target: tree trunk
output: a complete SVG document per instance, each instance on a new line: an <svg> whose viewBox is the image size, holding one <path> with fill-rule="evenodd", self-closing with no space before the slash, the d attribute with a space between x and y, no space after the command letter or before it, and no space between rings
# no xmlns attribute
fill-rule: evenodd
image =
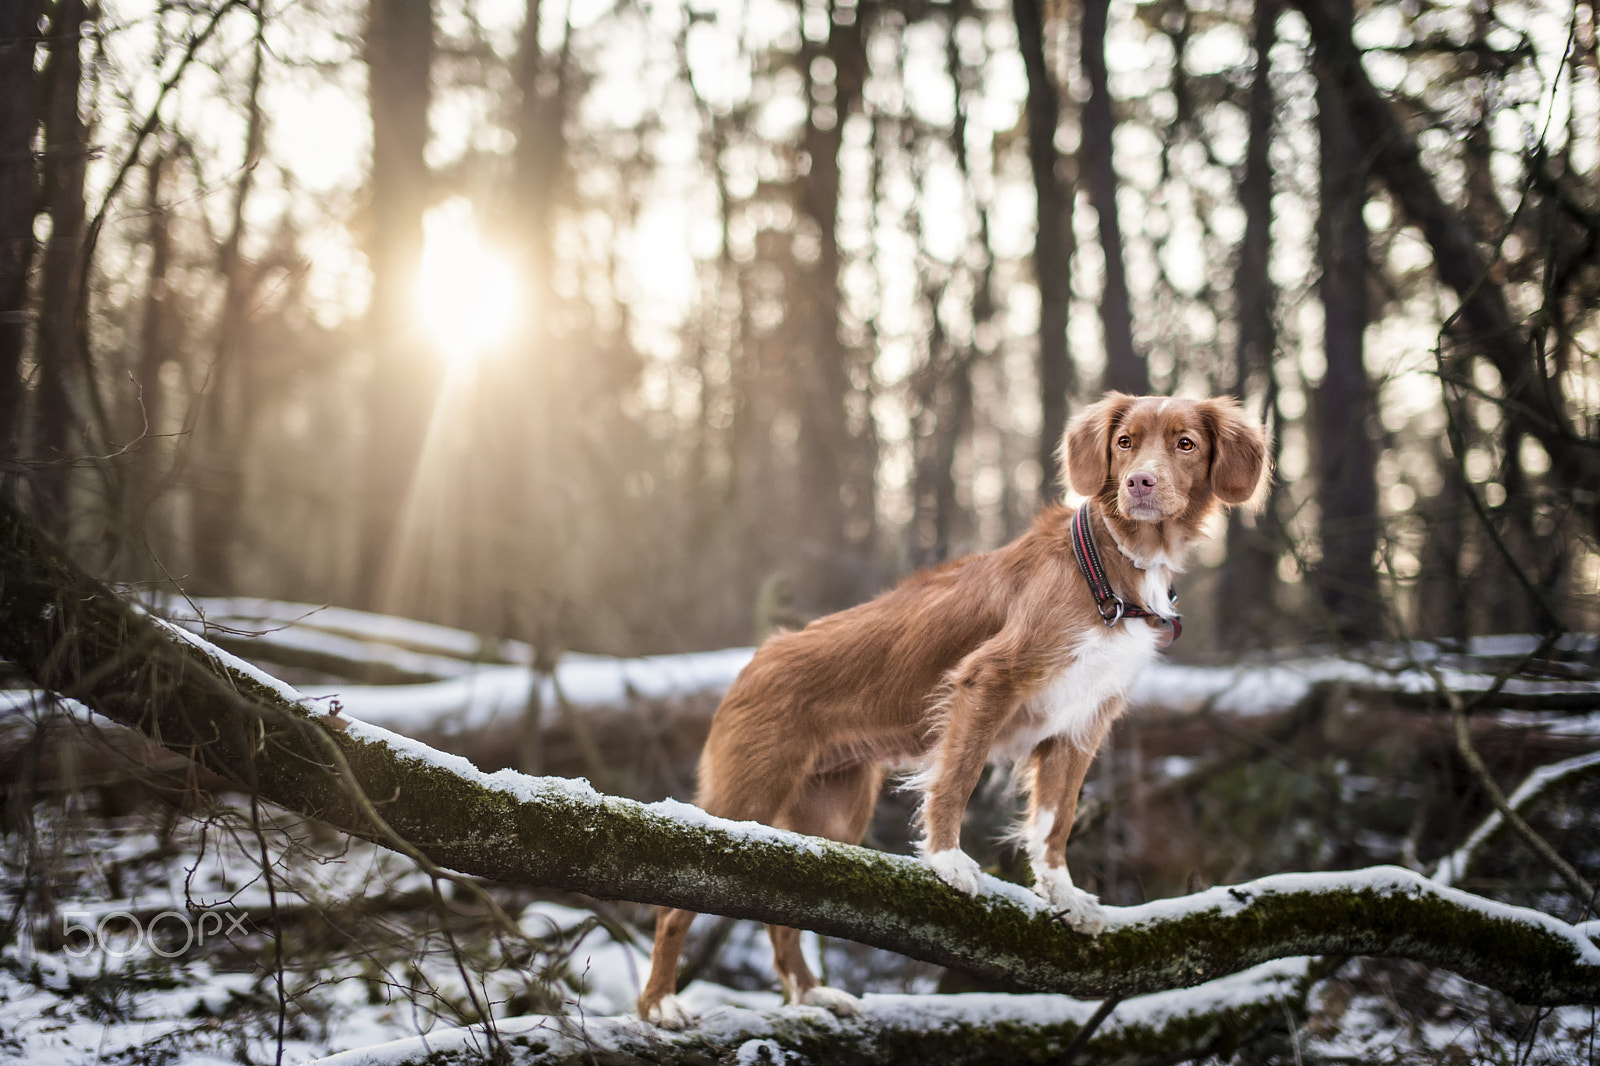
<svg viewBox="0 0 1600 1066"><path fill-rule="evenodd" d="M1045 61L1042 12L1038 0L1013 0L1012 8L1028 84L1026 106L1029 160L1035 187L1037 229L1033 265L1040 298L1038 369L1041 409L1041 424L1038 451L1041 497L1047 501L1058 498L1062 489L1058 450L1066 428L1068 399L1077 384L1067 339L1071 293L1071 262L1076 247L1071 215L1075 192L1070 174L1066 174L1054 142L1060 113L1057 91Z"/></svg>
<svg viewBox="0 0 1600 1066"><path fill-rule="evenodd" d="M182 630L134 610L78 567L6 498L0 503L0 652L40 685L144 734L274 803L451 871L775 923L853 939L1022 988L1098 998L1189 987L1278 958L1321 954L1397 956L1439 966L1528 1002L1600 1004L1600 950L1579 929L1539 912L1492 903L1393 867L1337 873L1283 875L1131 908L1111 908L1108 930L1093 939L1063 925L1027 890L990 879L978 898L954 892L917 860L714 818L675 800L648 805L598 794L582 782L479 771L464 760L338 714Z"/></svg>
<svg viewBox="0 0 1600 1066"><path fill-rule="evenodd" d="M419 340L419 330L412 316L423 241L422 219L429 200L429 176L424 154L428 139L431 63L434 49L432 0L369 0L366 47L373 140L370 225L367 242L373 282L367 318L367 336L372 362L367 409L366 478L358 598L369 605L377 602L384 569L392 551L440 373L438 362Z"/></svg>
<svg viewBox="0 0 1600 1066"><path fill-rule="evenodd" d="M1276 414L1276 291L1270 276L1272 201L1272 171L1270 159L1275 105L1271 82L1270 52L1276 40L1276 22L1281 9L1280 0L1257 0L1253 13L1255 69L1248 100L1249 139L1239 197L1247 219L1235 274L1234 294L1238 335L1236 344L1234 394L1243 401L1255 391L1262 396L1268 419ZM1232 647L1264 642L1276 619L1277 562L1283 534L1276 521L1277 481L1273 479L1253 526L1248 526L1240 509L1229 510L1227 532L1227 559L1221 575L1222 589L1219 599L1230 607L1218 617L1226 644ZM1280 446L1280 433L1272 433L1273 460Z"/></svg>
<svg viewBox="0 0 1600 1066"><path fill-rule="evenodd" d="M129 412L129 440L137 438L123 488L120 535L127 551L128 575L137 580L152 580L159 576L149 564L150 553L147 548L152 540L166 540L152 536L152 510L162 491L165 463L170 451L163 438L166 415L165 392L160 371L176 348L178 317L174 311L168 277L172 254L171 216L163 196L164 181L173 159L159 147L146 166L146 240L151 252L140 328L135 383L137 390L137 409Z"/></svg>
<svg viewBox="0 0 1600 1066"><path fill-rule="evenodd" d="M540 0L528 0L515 68L518 102L511 196L520 229L525 283L535 311L522 325L537 348L537 339L531 336L545 321L551 309L550 273L552 256L551 227L557 181L564 163L563 104L561 85L553 92L539 90L546 63L539 44Z"/></svg>
<svg viewBox="0 0 1600 1066"><path fill-rule="evenodd" d="M1117 200L1117 182L1113 154L1115 124L1105 59L1105 46L1109 0L1083 0L1081 62L1091 92L1083 112L1080 157L1089 198L1098 216L1099 239L1104 259L1104 282L1100 305L1106 360L1104 387L1143 396L1151 390L1146 360L1135 350L1132 337L1130 300L1127 286Z"/></svg>
<svg viewBox="0 0 1600 1066"><path fill-rule="evenodd" d="M1322 555L1314 576L1330 629L1341 640L1357 640L1377 636L1379 606L1377 592L1375 448L1372 436L1373 398L1364 363L1364 333L1368 320L1368 234L1365 218L1368 132L1359 131L1346 107L1341 83L1329 74L1329 60L1319 54L1316 96L1320 153L1318 244L1321 272L1319 291L1324 310L1325 377L1314 395L1319 531ZM1352 0L1339 0L1341 33L1348 35L1353 18Z"/></svg>
<svg viewBox="0 0 1600 1066"><path fill-rule="evenodd" d="M858 602L872 590L861 562L870 552L875 512L874 477L863 461L869 442L851 428L848 410L854 390L851 373L858 356L840 340L839 255L836 230L840 179L839 156L843 125L860 103L866 63L863 23L853 7L847 14L830 6L829 33L820 49L807 45L800 50L804 90L809 106L802 147L810 161L810 171L798 182L799 215L811 224L819 246L815 263L799 268L799 315L791 321L795 337L789 360L800 419L798 449L801 549L799 589L807 610L832 611ZM833 64L833 85L817 80L820 59Z"/></svg>
<svg viewBox="0 0 1600 1066"><path fill-rule="evenodd" d="M8 481L14 472L8 463L20 457L18 431L22 406L21 361L27 335L28 277L34 254L33 223L39 204L38 170L34 150L34 136L38 123L37 79L34 67L42 8L41 0L10 0L0 6L0 99L7 103L0 111L0 482Z"/></svg>
<svg viewBox="0 0 1600 1066"><path fill-rule="evenodd" d="M1464 641L1475 628L1467 590L1467 576L1463 571L1463 549L1469 517L1464 485L1455 461L1444 442L1439 442L1443 454L1436 453L1436 468L1441 481L1440 491L1431 503L1426 523L1418 587L1418 615L1422 634L1431 637L1452 637Z"/></svg>
<svg viewBox="0 0 1600 1066"><path fill-rule="evenodd" d="M57 0L50 12L50 50L46 68L44 200L52 225L44 251L39 294L39 316L34 355L38 380L34 392L31 485L38 514L51 532L64 536L70 524L69 486L79 426L78 403L83 386L78 347L78 314L86 216L84 185L87 161L86 129L78 107L83 68L80 56L82 23L88 18L84 0Z"/></svg>

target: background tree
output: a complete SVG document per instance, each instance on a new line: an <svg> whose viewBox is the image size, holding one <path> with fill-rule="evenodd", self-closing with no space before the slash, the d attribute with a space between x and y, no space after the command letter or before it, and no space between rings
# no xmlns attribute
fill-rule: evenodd
<svg viewBox="0 0 1600 1066"><path fill-rule="evenodd" d="M41 8L34 3L7 4L0 16L0 93L11 102L0 122L0 226L0 427L0 458L7 462L18 457L18 431L22 402L21 368L27 335L28 277L34 254L32 222L38 197L36 165L32 149L38 115L36 75L33 60L37 45Z"/></svg>
<svg viewBox="0 0 1600 1066"><path fill-rule="evenodd" d="M1336 635L1346 639L1371 635L1376 625L1376 493L1371 418L1374 405L1364 357L1368 310L1368 232L1365 214L1368 176L1359 128L1345 109L1340 83L1331 71L1342 58L1318 57L1327 76L1319 77L1317 98L1320 169L1318 232L1325 371L1316 395L1319 536L1321 556L1317 569L1318 588ZM1329 9L1345 35L1353 21L1353 6Z"/></svg>
<svg viewBox="0 0 1600 1066"><path fill-rule="evenodd" d="M430 201L430 175L425 153L428 144L434 33L432 0L373 0L369 5L365 52L372 131L368 241L372 271L372 290L367 317L372 366L367 415L368 434L359 597L368 604L377 603L385 568L396 549L395 541L412 469L423 445L430 396L438 380L437 365L417 341L416 330L407 313L416 298L423 245L423 215Z"/></svg>
<svg viewBox="0 0 1600 1066"><path fill-rule="evenodd" d="M79 105L84 73L81 57L82 27L89 13L81 0L58 0L49 12L50 49L42 78L45 86L43 196L50 227L42 258L38 309L39 323L34 354L39 376L33 404L32 488L42 515L58 535L71 529L70 496L73 462L86 438L79 434L90 412L87 390L94 385L85 372L86 352L80 314L86 215L84 182L88 155L87 133Z"/></svg>
<svg viewBox="0 0 1600 1066"><path fill-rule="evenodd" d="M1071 266L1076 244L1071 215L1076 192L1072 180L1063 177L1055 140L1060 118L1059 96L1045 58L1044 25L1038 0L1013 0L1013 12L1028 85L1026 108L1029 161L1035 189L1036 234L1033 256L1034 274L1040 298L1039 351L1037 361L1042 416L1039 437L1040 492L1046 500L1054 498L1060 478L1056 449L1067 424L1067 400L1075 382L1068 344L1068 331L1071 297Z"/></svg>

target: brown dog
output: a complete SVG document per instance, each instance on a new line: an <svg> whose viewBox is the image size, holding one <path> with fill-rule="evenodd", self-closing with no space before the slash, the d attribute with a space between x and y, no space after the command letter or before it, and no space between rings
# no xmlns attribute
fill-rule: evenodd
<svg viewBox="0 0 1600 1066"><path fill-rule="evenodd" d="M922 791L920 852L939 877L968 895L980 891L980 868L958 845L962 815L987 761L1017 763L1030 798L1023 831L1038 893L1082 932L1097 934L1104 925L1097 899L1073 887L1064 854L1083 779L1138 670L1178 631L1169 583L1217 505L1247 503L1265 479L1265 434L1228 398L1193 401L1112 393L1073 419L1060 447L1066 482L1089 501L1081 511L1048 506L1023 536L1005 547L913 575L875 600L768 639L732 685L716 714L700 763L698 804L711 814L859 844L889 763L917 769L911 784ZM674 1029L690 1019L673 994L678 960L693 913L665 908L658 917L650 976L637 1005L640 1017ZM785 999L854 1014L855 998L819 984L801 955L798 930L768 926ZM1073 539L1095 563L1079 564Z"/></svg>

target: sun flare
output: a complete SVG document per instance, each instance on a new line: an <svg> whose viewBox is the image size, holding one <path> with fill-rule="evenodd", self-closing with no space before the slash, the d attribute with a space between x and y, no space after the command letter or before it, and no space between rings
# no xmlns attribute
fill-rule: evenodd
<svg viewBox="0 0 1600 1066"><path fill-rule="evenodd" d="M508 256L481 242L471 202L456 196L429 210L424 218L424 246L419 277L417 310L422 322L447 360L453 364L470 364L509 340L518 321L519 295L516 270Z"/></svg>

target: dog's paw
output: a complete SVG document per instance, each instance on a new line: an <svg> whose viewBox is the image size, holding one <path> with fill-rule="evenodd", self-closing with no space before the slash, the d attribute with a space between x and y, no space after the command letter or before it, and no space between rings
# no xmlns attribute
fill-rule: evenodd
<svg viewBox="0 0 1600 1066"><path fill-rule="evenodd" d="M657 1002L647 1006L641 1004L640 1017L645 1021L668 1030L681 1030L692 1024L693 1016L676 995L668 994Z"/></svg>
<svg viewBox="0 0 1600 1066"><path fill-rule="evenodd" d="M821 1007L840 1017L852 1017L861 1014L861 1001L858 997L839 989L819 985L808 990L801 998L800 1002L806 1005Z"/></svg>
<svg viewBox="0 0 1600 1066"><path fill-rule="evenodd" d="M1082 891L1074 885L1066 868L1046 866L1036 875L1035 892L1056 911L1058 916L1079 932L1096 937L1105 928L1106 916L1096 896Z"/></svg>
<svg viewBox="0 0 1600 1066"><path fill-rule="evenodd" d="M950 848L940 851L926 854L923 859L938 877L955 889L968 895L978 896L980 890L981 868L975 860L958 848Z"/></svg>

